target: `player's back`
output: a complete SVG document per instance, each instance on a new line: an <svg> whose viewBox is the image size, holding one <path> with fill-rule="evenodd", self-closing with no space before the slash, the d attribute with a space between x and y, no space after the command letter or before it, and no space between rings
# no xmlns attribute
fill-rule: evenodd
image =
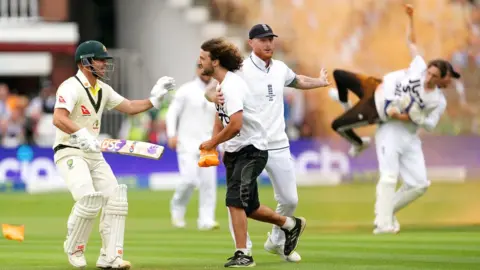
<svg viewBox="0 0 480 270"><path fill-rule="evenodd" d="M252 93L252 97L258 101L261 110L258 116L267 131L269 149L275 149L289 146L288 136L285 131L284 106L284 97L285 79L288 75L289 68L281 61L272 59L268 69L263 68L251 57L244 59L242 70L237 73L244 78L248 85Z"/></svg>
<svg viewBox="0 0 480 270"><path fill-rule="evenodd" d="M238 135L223 144L226 152L234 152L248 145L253 145L260 150L267 150L267 135L266 130L259 117L262 108L261 103L252 93L251 90L243 78L236 74L229 71L222 82L219 86L225 97L225 103L222 105L216 105L217 110L225 127L229 122L233 107L231 104L239 102L243 104L243 107L238 109L243 110L243 122L242 127Z"/></svg>

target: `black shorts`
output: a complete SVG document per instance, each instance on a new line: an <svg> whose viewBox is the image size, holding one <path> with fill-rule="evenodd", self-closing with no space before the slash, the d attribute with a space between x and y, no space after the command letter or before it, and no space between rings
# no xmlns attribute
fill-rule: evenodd
<svg viewBox="0 0 480 270"><path fill-rule="evenodd" d="M268 151L259 150L252 145L248 145L237 152L225 152L223 160L226 170L226 181L227 185L226 198L226 207L230 206L234 207L243 208L248 216L260 207L257 182L257 178L265 168L268 158Z"/></svg>

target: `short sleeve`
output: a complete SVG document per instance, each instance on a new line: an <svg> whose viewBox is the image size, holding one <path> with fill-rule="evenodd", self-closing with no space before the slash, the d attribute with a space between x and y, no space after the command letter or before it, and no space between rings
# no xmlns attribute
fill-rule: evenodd
<svg viewBox="0 0 480 270"><path fill-rule="evenodd" d="M78 99L77 94L75 87L71 87L68 83L63 83L58 89L56 95L55 109L59 109L62 108L67 110L71 113L73 110Z"/></svg>
<svg viewBox="0 0 480 270"><path fill-rule="evenodd" d="M408 71L411 74L420 73L425 71L427 67L427 65L425 61L422 56L418 55L412 60L412 61L409 66Z"/></svg>
<svg viewBox="0 0 480 270"><path fill-rule="evenodd" d="M107 111L108 110L110 110L114 108L120 104L125 98L112 89L110 88L109 90L110 92L108 100L106 104Z"/></svg>
<svg viewBox="0 0 480 270"><path fill-rule="evenodd" d="M247 87L245 83L240 81L240 82L235 83L235 82L229 84L225 87L222 87L222 93L223 91L225 101L224 106L226 109L227 114L229 117L235 113L239 111L242 111L244 106L244 95L246 90L248 90L244 88Z"/></svg>
<svg viewBox="0 0 480 270"><path fill-rule="evenodd" d="M284 81L285 79L285 84L283 85L287 86L291 84L296 78L296 75L294 71L289 68L286 64L282 63L285 65L286 71Z"/></svg>
<svg viewBox="0 0 480 270"><path fill-rule="evenodd" d="M382 90L383 88L383 93L385 100L389 100L392 101L395 97L395 93L397 85L400 81L405 75L406 74L405 70L398 70L400 71L395 71L388 74L384 76Z"/></svg>

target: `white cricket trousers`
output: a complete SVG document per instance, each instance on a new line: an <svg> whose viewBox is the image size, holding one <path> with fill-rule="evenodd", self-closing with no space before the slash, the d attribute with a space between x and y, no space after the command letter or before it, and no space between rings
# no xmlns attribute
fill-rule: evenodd
<svg viewBox="0 0 480 270"><path fill-rule="evenodd" d="M118 185L116 178L109 164L103 159L90 159L79 156L65 156L57 161L56 164L61 177L65 180L68 188L71 193L74 200L76 201L80 200L83 196L96 192L102 192L104 198L103 205L105 207L110 197L115 189ZM104 210L100 215L99 230L100 234L102 237L102 252L105 251L107 243L104 239L108 239L111 232L111 228L112 218L107 216ZM75 218L74 211L75 205L70 214L67 222L67 226L69 233L73 226Z"/></svg>
<svg viewBox="0 0 480 270"><path fill-rule="evenodd" d="M216 196L217 176L216 167L211 167L203 168L198 166L198 161L199 157L198 153L180 153L177 155L178 159L178 163L181 179L177 185L171 203L171 211L172 219L184 220L186 209L195 188L198 188L199 192L199 213L197 223L198 228L212 226L215 222Z"/></svg>
<svg viewBox="0 0 480 270"><path fill-rule="evenodd" d="M420 138L414 133L405 129L400 123L394 122L388 122L378 126L375 137L380 178L377 184L377 198L375 206L375 210L376 218L375 223L379 226L389 226L395 212L401 209L424 194L427 189L430 185L427 175L425 161L422 149L422 144ZM402 187L397 191L395 191L399 176L401 176L403 183Z"/></svg>
<svg viewBox="0 0 480 270"><path fill-rule="evenodd" d="M90 159L79 156L65 156L57 161L56 165L59 171L60 175L64 180L74 200L77 201L87 194L97 192L102 192L105 198L108 198L118 183L114 174L109 164L103 159Z"/></svg>
<svg viewBox="0 0 480 270"><path fill-rule="evenodd" d="M274 197L277 202L276 212L285 216L292 216L294 213L298 204L298 199L295 169L293 160L289 147L276 150L269 150L269 157L265 168L268 174L274 190ZM283 245L285 241L285 236L283 231L278 226L274 225L269 239L275 244L279 245ZM247 236L247 248L252 249L252 243L248 234ZM234 239L233 229L231 223L230 215L229 214L230 226L230 231Z"/></svg>

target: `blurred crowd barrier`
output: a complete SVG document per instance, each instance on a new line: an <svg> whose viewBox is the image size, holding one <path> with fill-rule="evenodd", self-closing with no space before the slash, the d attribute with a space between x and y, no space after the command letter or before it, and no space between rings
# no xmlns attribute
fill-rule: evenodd
<svg viewBox="0 0 480 270"><path fill-rule="evenodd" d="M296 174L296 178L298 186L332 186L355 182L373 183L378 180L377 162L374 145L365 151L360 158L352 158L346 154L350 145L343 141L302 139L291 143L291 151ZM53 161L53 151L49 148L41 148L24 145L17 148L0 148L0 193L16 191L35 193L58 191L67 191L65 182L61 177ZM480 136L433 136L425 140L424 148L429 178L432 182L446 182L463 183L467 181L478 181L480 175L478 151L470 146L480 144ZM180 180L176 153L167 148L160 161L108 153L104 154L119 182L127 185L133 189L172 190ZM221 164L217 168L218 185L225 185L225 167ZM270 185L268 174L264 171L259 178L259 183L263 185Z"/></svg>

